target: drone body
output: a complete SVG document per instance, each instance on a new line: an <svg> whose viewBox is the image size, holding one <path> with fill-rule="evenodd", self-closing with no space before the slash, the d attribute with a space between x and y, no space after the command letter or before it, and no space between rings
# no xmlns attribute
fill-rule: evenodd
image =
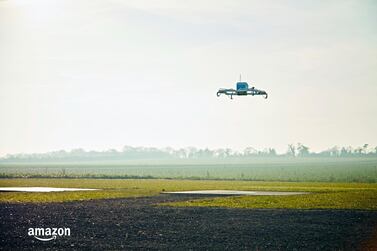
<svg viewBox="0 0 377 251"><path fill-rule="evenodd" d="M233 96L243 96L252 95L250 96L259 95L263 95L265 99L266 97L267 99L268 95L265 91L261 90L259 90L254 87L249 88L249 86L247 82L241 82L241 81L236 83L236 89L226 89L222 88L218 90L217 94L218 98L221 94L224 94L228 96L230 96L231 99L233 99Z"/></svg>

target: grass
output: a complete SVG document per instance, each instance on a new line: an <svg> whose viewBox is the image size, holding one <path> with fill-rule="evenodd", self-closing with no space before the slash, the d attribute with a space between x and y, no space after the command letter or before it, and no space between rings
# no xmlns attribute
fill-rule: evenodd
<svg viewBox="0 0 377 251"><path fill-rule="evenodd" d="M98 199L121 198L158 195L162 191L196 190L217 189L244 190L285 191L301 191L312 192L311 194L290 196L256 196L222 197L207 199L192 200L184 202L166 203L161 205L168 206L174 206L185 207L189 206L202 207L258 208L318 209L354 209L377 210L377 184L373 183L333 183L311 182L269 182L247 181L179 180L149 179L56 179L0 179L0 187L17 186L32 186L86 188L97 188L102 190L95 191L36 193L14 192L0 192L0 202L27 203L38 203L63 202Z"/></svg>
<svg viewBox="0 0 377 251"><path fill-rule="evenodd" d="M328 182L356 182L377 183L377 158L372 157L348 158L316 158L312 157L304 158L289 158L285 157L267 158L262 158L245 159L179 160L170 160L150 162L112 161L94 162L20 162L16 163L6 162L0 162L0 177L5 178L27 177L32 178L120 178L124 179L141 178L152 178L159 179L164 178L179 179L234 180L271 181Z"/></svg>
<svg viewBox="0 0 377 251"><path fill-rule="evenodd" d="M168 203L163 205L181 207L217 207L240 208L251 208L260 209L264 208L277 209L277 208L284 209L348 209L371 210L377 210L377 190L362 190L360 191L332 192L312 194L303 195L281 196L251 196L229 197L225 197L210 199L194 200L182 202Z"/></svg>

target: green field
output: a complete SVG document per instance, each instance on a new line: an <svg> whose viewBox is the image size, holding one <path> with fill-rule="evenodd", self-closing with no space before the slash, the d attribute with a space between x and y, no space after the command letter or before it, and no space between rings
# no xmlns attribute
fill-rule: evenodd
<svg viewBox="0 0 377 251"><path fill-rule="evenodd" d="M290 196L247 196L211 198L166 204L170 206L203 206L249 208L286 208L319 209L329 208L342 209L360 209L377 210L377 158L255 158L253 159L195 160L124 161L70 162L39 162L0 163L0 186L38 186L95 188L102 189L98 191L40 193L0 193L0 202L59 202L83 200L113 198L120 198L156 195L163 191L197 190L214 189L288 191L301 191L312 192L311 194Z"/></svg>
<svg viewBox="0 0 377 251"><path fill-rule="evenodd" d="M29 177L38 178L42 177L59 178L160 178L183 179L208 179L216 180L220 179L239 180L266 181L293 181L316 182L360 182L373 183L377 182L377 159L373 157L345 158L298 158L277 157L273 158L229 159L190 160L126 161L61 162L20 162L16 163L6 162L0 162L0 177Z"/></svg>
<svg viewBox="0 0 377 251"><path fill-rule="evenodd" d="M285 191L304 191L313 193L305 195L283 196L246 196L211 198L166 204L164 206L209 206L224 207L247 208L291 208L314 209L354 209L377 210L377 184L361 183L285 182L232 181L194 180L135 179L35 179L27 178L29 179L0 179L0 187L11 186L41 186L87 188L97 188L103 190L93 191L69 192L35 193L13 192L4 192L0 193L0 202L29 203L37 203L60 202L97 199L121 198L158 195L162 191L198 190L213 189L246 190Z"/></svg>

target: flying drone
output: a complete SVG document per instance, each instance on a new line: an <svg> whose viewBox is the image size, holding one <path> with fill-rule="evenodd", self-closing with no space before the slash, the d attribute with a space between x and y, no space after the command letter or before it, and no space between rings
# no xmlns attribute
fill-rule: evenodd
<svg viewBox="0 0 377 251"><path fill-rule="evenodd" d="M259 90L254 87L249 88L249 86L247 82L242 82L241 79L241 75L240 77L240 81L236 83L236 89L230 89L220 88L217 93L218 98L221 94L224 94L228 96L230 96L231 99L233 99L233 96L245 96L249 95L253 96L258 95L263 95L266 100L268 96L268 95L265 91L261 90Z"/></svg>

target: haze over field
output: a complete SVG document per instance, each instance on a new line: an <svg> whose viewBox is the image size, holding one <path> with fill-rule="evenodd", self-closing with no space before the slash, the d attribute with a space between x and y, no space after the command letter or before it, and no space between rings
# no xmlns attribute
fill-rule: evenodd
<svg viewBox="0 0 377 251"><path fill-rule="evenodd" d="M0 3L0 156L22 152L46 152L54 150L79 148L103 150L110 148L120 149L125 145L181 148L186 146L242 149L252 146L258 149L273 147L284 153L289 143L304 142L314 151L320 151L336 145L349 146L377 145L377 46L377 3L373 1L237 1L132 1L6 0ZM237 97L232 101L224 97L217 98L215 94L219 87L233 87L241 72L243 79L268 92L269 100L258 97Z"/></svg>

